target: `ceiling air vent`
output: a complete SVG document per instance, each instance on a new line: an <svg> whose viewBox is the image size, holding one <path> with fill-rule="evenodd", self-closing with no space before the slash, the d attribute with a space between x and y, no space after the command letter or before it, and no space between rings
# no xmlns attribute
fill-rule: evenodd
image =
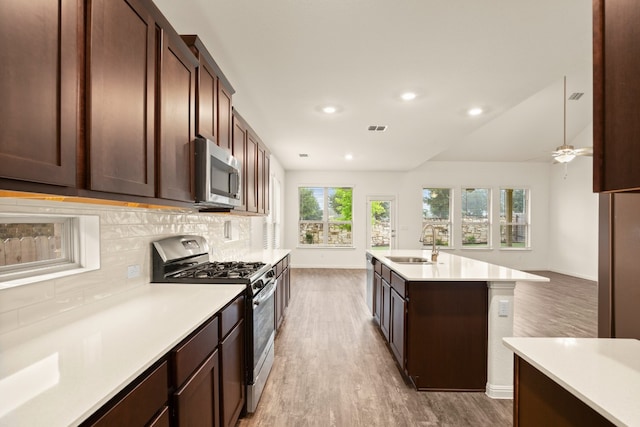
<svg viewBox="0 0 640 427"><path fill-rule="evenodd" d="M579 100L584 94L585 93L575 92L571 94L568 99L571 100Z"/></svg>
<svg viewBox="0 0 640 427"><path fill-rule="evenodd" d="M368 127L369 132L370 131L377 132L382 132L386 131L387 127L387 125L372 125Z"/></svg>
<svg viewBox="0 0 640 427"><path fill-rule="evenodd" d="M301 158L305 158L309 157L309 155L305 153L300 153L299 156Z"/></svg>

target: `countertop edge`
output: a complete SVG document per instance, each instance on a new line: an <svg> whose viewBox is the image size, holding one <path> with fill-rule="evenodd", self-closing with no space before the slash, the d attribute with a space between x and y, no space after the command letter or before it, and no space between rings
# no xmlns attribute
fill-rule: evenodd
<svg viewBox="0 0 640 427"><path fill-rule="evenodd" d="M549 345L549 340L583 340L598 341L603 343L607 341L615 342L630 341L638 341L631 339L586 338L578 338L560 337L556 338L540 337L504 337L503 344L521 358L548 377L605 418L617 426L624 426L629 425L624 420L598 402L588 396L586 391L582 391L572 384L559 373L545 366L544 362L533 356L527 353L527 351L517 344L522 343L533 343L537 341ZM553 355L556 360L559 356L557 352Z"/></svg>

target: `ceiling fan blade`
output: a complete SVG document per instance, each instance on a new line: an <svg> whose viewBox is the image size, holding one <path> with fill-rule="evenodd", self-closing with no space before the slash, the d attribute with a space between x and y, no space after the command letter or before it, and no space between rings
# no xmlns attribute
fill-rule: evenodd
<svg viewBox="0 0 640 427"><path fill-rule="evenodd" d="M593 154L593 148L591 147L585 147L583 148L579 148L575 150L575 154L578 156L592 156Z"/></svg>

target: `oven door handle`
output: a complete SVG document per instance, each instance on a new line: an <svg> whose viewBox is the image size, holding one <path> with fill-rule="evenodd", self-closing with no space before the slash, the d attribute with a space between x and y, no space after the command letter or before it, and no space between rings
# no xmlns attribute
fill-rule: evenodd
<svg viewBox="0 0 640 427"><path fill-rule="evenodd" d="M276 292L278 279L274 279L274 280L271 285L268 285L268 288L263 289L263 291L259 293L259 297L258 299L254 299L253 303L254 307L258 306L262 303L267 300Z"/></svg>

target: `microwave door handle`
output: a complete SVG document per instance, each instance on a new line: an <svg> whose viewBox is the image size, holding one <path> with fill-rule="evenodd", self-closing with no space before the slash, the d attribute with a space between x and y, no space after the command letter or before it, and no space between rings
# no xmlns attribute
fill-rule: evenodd
<svg viewBox="0 0 640 427"><path fill-rule="evenodd" d="M229 193L235 196L237 196L239 189L239 176L238 172L231 172L230 175L229 185L230 185Z"/></svg>

